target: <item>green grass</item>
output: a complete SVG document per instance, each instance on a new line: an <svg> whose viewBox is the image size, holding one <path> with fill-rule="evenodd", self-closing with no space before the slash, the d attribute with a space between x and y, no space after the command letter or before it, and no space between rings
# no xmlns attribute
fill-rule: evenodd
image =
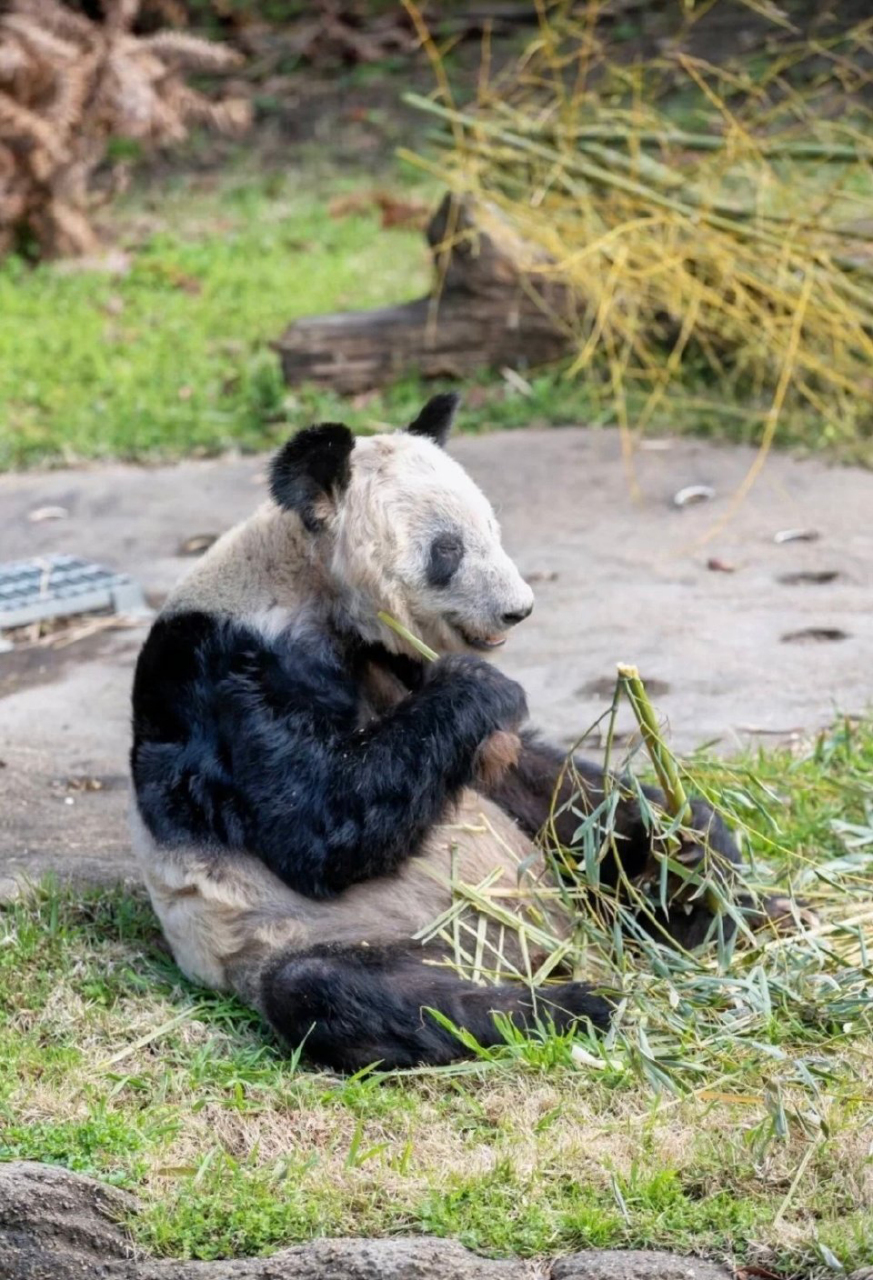
<svg viewBox="0 0 873 1280"><path fill-rule="evenodd" d="M429 285L429 258L420 231L380 230L377 217L366 212L331 218L330 197L349 187L330 178L310 178L306 197L299 194L299 180L274 175L257 179L243 172L210 190L185 182L152 195L144 206L142 193L116 210L115 235L130 259L126 275L43 264L35 268L14 257L0 264L0 469L101 458L153 459L272 447L293 429L312 420L341 417L357 428L371 429L415 413L427 392L414 376L383 394L348 400L310 387L289 391L282 383L278 359L269 346L291 321L303 315L401 302L424 293ZM533 379L530 398L520 394L500 378L483 377L468 396L467 426L478 427L579 420L590 415L590 400L583 390L549 374ZM358 188L375 185L361 174Z"/></svg>
<svg viewBox="0 0 873 1280"><path fill-rule="evenodd" d="M279 1053L258 1019L231 999L190 987L168 959L145 897L122 890L75 893L50 885L0 911L0 1159L35 1159L64 1165L137 1192L142 1207L129 1226L138 1241L161 1255L206 1258L262 1253L320 1235L384 1235L421 1232L454 1237L487 1254L537 1257L590 1246L666 1247L758 1263L782 1273L822 1276L868 1263L873 1244L868 1144L873 1108L872 975L865 959L850 961L867 994L848 1013L831 972L840 934L822 941L818 964L809 956L795 975L796 989L770 981L771 1014L717 1047L705 1044L694 1058L696 1010L689 1004L688 1060L658 1043L659 1007L667 1017L670 982L658 979L649 993L651 1053L664 1072L664 1088L631 1057L598 1071L572 1057L575 1044L596 1052L593 1042L544 1034L447 1069L345 1079L311 1071ZM739 811L762 800L770 817L752 816L749 852L811 896L841 892L869 900L873 831L873 723L845 722L802 752L774 751L728 763L695 760L693 772ZM823 989L819 1000L805 1000L817 980Z"/></svg>
<svg viewBox="0 0 873 1280"><path fill-rule="evenodd" d="M261 448L276 438L273 420L281 415L283 393L276 360L267 347L290 321L302 314L408 298L426 286L426 260L420 237L404 231L381 235L371 216L330 219L321 199L296 195L292 181L275 179L260 187L246 182L197 201L169 197L132 253L130 273L117 279L95 271L63 273L51 264L32 269L14 258L0 267L0 466L9 467L53 459L169 456L234 447Z"/></svg>
<svg viewBox="0 0 873 1280"><path fill-rule="evenodd" d="M0 470L103 458L147 460L271 448L292 430L313 420L344 420L357 430L404 422L439 384L422 385L414 374L382 392L349 399L316 388L285 388L271 343L298 316L400 302L426 292L430 263L420 232L382 229L368 212L333 219L328 210L332 194L387 185L364 174L341 179L309 167L291 175L254 175L242 161L219 179L166 180L115 205L110 236L129 257L129 271L121 276L51 264L33 267L14 257L0 264ZM559 368L529 372L527 391L485 372L466 387L462 426L468 430L569 423L614 425L616 410L606 370L572 382ZM759 439L766 406L719 395L701 377L691 386L676 387L652 428L752 443ZM779 443L870 462L870 439L847 439L819 420L786 412L780 426Z"/></svg>

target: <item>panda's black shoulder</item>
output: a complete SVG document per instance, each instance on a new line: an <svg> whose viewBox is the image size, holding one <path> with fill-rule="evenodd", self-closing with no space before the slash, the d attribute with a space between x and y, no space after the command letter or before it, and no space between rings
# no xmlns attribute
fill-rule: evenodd
<svg viewBox="0 0 873 1280"><path fill-rule="evenodd" d="M197 673L200 654L204 646L216 641L222 628L217 618L204 612L186 611L175 615L159 617L153 624L137 660L134 678L133 695L135 703L152 691L157 680L184 683Z"/></svg>
<svg viewBox="0 0 873 1280"><path fill-rule="evenodd" d="M220 677L216 667L223 655L227 663L245 640L244 632L225 619L200 611L185 611L174 615L158 617L152 627L136 663L132 694L134 743L143 738L170 742L183 740L189 728L190 696L198 684Z"/></svg>
<svg viewBox="0 0 873 1280"><path fill-rule="evenodd" d="M203 730L210 716L220 713L226 729L236 714L242 732L246 713L285 715L317 705L328 718L344 721L355 714L354 682L343 668L342 655L327 637L311 630L266 636L248 622L195 610L157 618L137 661L132 694L134 747L141 741L184 742L195 729Z"/></svg>

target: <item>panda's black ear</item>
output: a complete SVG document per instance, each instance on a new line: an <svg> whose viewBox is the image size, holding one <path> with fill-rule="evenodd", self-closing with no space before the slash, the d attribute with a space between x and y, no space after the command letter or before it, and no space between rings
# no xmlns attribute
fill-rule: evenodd
<svg viewBox="0 0 873 1280"><path fill-rule="evenodd" d="M284 445L273 458L270 469L270 491L276 503L284 509L298 513L307 531L317 532L323 527L333 505L348 485L351 472L350 458L355 439L348 427L342 424L326 423L301 430Z"/></svg>
<svg viewBox="0 0 873 1280"><path fill-rule="evenodd" d="M440 446L444 446L450 432L461 397L455 392L437 394L429 400L416 418L407 428L410 433L429 438Z"/></svg>

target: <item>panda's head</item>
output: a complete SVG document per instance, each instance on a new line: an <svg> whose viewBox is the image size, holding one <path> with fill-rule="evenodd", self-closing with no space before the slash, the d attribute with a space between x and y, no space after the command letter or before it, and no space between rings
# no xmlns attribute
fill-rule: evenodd
<svg viewBox="0 0 873 1280"><path fill-rule="evenodd" d="M406 430L356 439L344 424L323 424L300 431L276 454L271 471L271 493L279 507L300 522L313 551L329 573L339 623L367 641L378 641L397 651L406 645L376 617L384 609L438 652L493 649L502 644L508 629L530 615L534 595L502 547L499 527L490 504L466 471L443 450L459 400L453 393L435 396Z"/></svg>

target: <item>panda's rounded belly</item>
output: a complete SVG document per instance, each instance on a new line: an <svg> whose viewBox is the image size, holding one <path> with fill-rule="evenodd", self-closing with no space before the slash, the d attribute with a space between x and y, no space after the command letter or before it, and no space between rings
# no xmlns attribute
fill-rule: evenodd
<svg viewBox="0 0 873 1280"><path fill-rule="evenodd" d="M533 843L496 804L472 790L465 791L454 814L431 830L416 857L410 858L397 874L357 884L325 907L325 924L338 930L334 940L381 942L406 940L424 931L453 903L453 885L477 886L498 872L500 889L511 890L517 886L520 864L536 855ZM534 858L531 874L535 877L539 869Z"/></svg>
<svg viewBox="0 0 873 1280"><path fill-rule="evenodd" d="M233 853L219 859L194 848L161 849L152 839L136 813L132 814L134 841L152 901L179 966L191 979L214 988L231 988L251 999L250 985L266 959L280 949L300 950L320 944L373 945L407 941L424 932L453 903L453 882L475 886L498 871L501 889L515 889L522 860L535 878L537 871L534 845L495 803L468 789L447 821L431 829L417 856L409 859L397 874L365 881L330 900L314 900L294 892L253 855ZM502 906L522 906L524 899L505 898Z"/></svg>

